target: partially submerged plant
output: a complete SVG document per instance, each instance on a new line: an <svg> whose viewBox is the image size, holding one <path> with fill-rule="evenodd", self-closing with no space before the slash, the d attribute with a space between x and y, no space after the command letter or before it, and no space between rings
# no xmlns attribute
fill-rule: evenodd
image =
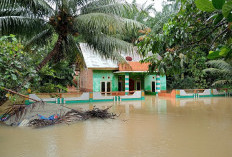
<svg viewBox="0 0 232 157"><path fill-rule="evenodd" d="M5 109L5 111L3 115L2 115L0 120L3 121L5 121L11 117L12 118L13 118L12 120L16 121L14 122L19 122L28 112L32 112L32 111L35 107L39 105L39 106L43 107L45 104L45 102L39 101L41 102L37 102L30 105L18 104L9 105L9 107Z"/></svg>

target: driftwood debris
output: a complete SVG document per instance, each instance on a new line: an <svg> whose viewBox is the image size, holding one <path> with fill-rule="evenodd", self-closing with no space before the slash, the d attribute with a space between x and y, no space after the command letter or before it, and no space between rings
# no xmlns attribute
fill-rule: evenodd
<svg viewBox="0 0 232 157"><path fill-rule="evenodd" d="M54 120L38 119L34 119L30 121L28 125L29 127L38 128L49 126L57 124L65 123L68 124L79 121L91 119L90 118L108 119L114 119L117 115L113 113L109 113L108 110L112 107L109 107L105 109L93 108L95 109L91 110L83 112L81 112L77 110L71 109L73 110L68 111L65 115L61 116Z"/></svg>
<svg viewBox="0 0 232 157"><path fill-rule="evenodd" d="M108 111L111 107L111 106L105 109L100 109L95 107L91 110L85 111L81 111L73 109L63 105L48 104L44 102L36 102L30 105L20 105L22 104L8 106L10 107L5 110L5 113L1 116L0 121L2 121L6 124L13 126L26 126L35 128L39 128L54 125L63 123L66 124L74 123L74 122L86 120L93 118L106 119L114 119L117 115L113 113L108 112ZM53 110L51 113L51 109ZM52 117L51 119L49 118Z"/></svg>
<svg viewBox="0 0 232 157"><path fill-rule="evenodd" d="M1 121L5 121L11 118L15 123L17 123L28 113L32 112L35 107L38 106L43 107L46 103L41 101L40 102L36 102L31 104L32 105L17 104L9 105L8 108L6 108L4 113L1 115L0 120Z"/></svg>
<svg viewBox="0 0 232 157"><path fill-rule="evenodd" d="M108 110L113 106L111 106L107 108L102 110L98 108L95 107L93 110L87 111L84 113L86 114L88 118L98 118L103 119L107 119L111 118L109 119L114 119L116 115L117 114L112 113L109 113Z"/></svg>

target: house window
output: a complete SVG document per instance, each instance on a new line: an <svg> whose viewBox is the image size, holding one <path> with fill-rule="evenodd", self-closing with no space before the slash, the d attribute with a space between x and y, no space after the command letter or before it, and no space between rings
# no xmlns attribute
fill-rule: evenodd
<svg viewBox="0 0 232 157"><path fill-rule="evenodd" d="M100 87L101 91L101 94L104 95L110 95L111 93L111 82L105 81L103 82L101 82L101 89Z"/></svg>
<svg viewBox="0 0 232 157"><path fill-rule="evenodd" d="M109 75L108 78L109 79L110 79Z"/></svg>
<svg viewBox="0 0 232 157"><path fill-rule="evenodd" d="M105 89L105 82L101 82L101 90L102 94L105 94L106 90Z"/></svg>
<svg viewBox="0 0 232 157"><path fill-rule="evenodd" d="M102 78L103 79L105 79L104 75Z"/></svg>
<svg viewBox="0 0 232 157"><path fill-rule="evenodd" d="M107 89L106 87L107 91L107 95L111 95L110 91L111 93L111 82L107 82Z"/></svg>

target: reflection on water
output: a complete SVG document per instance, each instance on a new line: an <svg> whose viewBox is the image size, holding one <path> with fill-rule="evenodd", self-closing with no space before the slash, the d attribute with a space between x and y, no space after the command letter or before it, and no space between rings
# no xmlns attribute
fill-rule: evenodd
<svg viewBox="0 0 232 157"><path fill-rule="evenodd" d="M0 156L5 157L78 157L156 157L230 157L232 154L232 98L201 98L197 100L191 99L160 99L154 96L149 96L143 101L130 101L87 104L69 105L69 107L85 110L91 109L95 106L103 109L112 106L111 111L120 115L120 117L114 120L90 120L70 125L61 125L40 129L20 128L0 127Z"/></svg>

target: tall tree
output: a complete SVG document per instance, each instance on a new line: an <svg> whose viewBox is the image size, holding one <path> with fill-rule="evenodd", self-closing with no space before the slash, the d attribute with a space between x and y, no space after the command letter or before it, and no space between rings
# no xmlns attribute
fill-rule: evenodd
<svg viewBox="0 0 232 157"><path fill-rule="evenodd" d="M130 6L120 3L116 0L32 0L0 0L0 27L1 35L12 33L25 38L30 39L27 43L26 47L29 47L33 45L44 45L56 35L57 37L53 50L49 53L47 55L36 68L37 72L50 60L55 57L60 57L69 55L74 53L77 57L77 61L79 65L83 65L83 57L79 45L76 41L75 37L80 39L96 50L102 55L115 59L120 55L116 54L121 51L133 51L133 45L126 42L118 38L117 39L117 34L122 34L131 29L141 29L143 25L135 21L120 17L123 13L125 9L130 9ZM32 78L27 77L21 87Z"/></svg>
<svg viewBox="0 0 232 157"><path fill-rule="evenodd" d="M177 76L175 80L185 80L185 78L189 77L194 80L195 88L204 88L208 86L210 81L203 71L206 67L205 62L208 59L222 56L229 57L231 54L231 30L230 13L232 9L231 6L231 0L227 0L221 3L223 0L184 0L180 0L180 7L178 13L171 17L163 26L159 33L153 33L146 34L138 44L140 52L145 55L151 51L154 55L145 60L153 63L150 69L158 69L160 74L166 74L173 78L173 77ZM210 55L208 55L210 50ZM162 57L157 57L158 55Z"/></svg>

